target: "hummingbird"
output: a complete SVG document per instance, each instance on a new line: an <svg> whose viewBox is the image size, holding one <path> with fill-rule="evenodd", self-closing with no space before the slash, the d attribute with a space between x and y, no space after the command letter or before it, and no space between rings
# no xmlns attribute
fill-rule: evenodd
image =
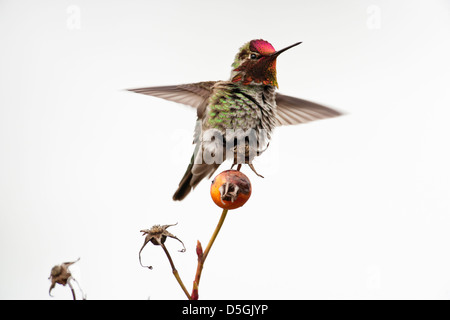
<svg viewBox="0 0 450 320"><path fill-rule="evenodd" d="M244 162L259 176L252 163L253 158L262 154L268 147L271 134L276 126L299 124L321 119L339 116L341 112L310 101L277 93L278 85L276 71L276 61L280 54L302 43L300 41L278 51L267 41L257 38L246 43L239 49L232 64L232 70L229 80L221 81L208 81L186 84L129 89L129 91L152 96L187 105L197 109L197 122L194 135L195 148L190 163L173 196L173 200L182 200L206 177L210 178L224 160L230 159L240 167ZM215 161L206 161L206 154ZM237 143L244 138L244 143ZM251 139L257 143L250 143Z"/></svg>

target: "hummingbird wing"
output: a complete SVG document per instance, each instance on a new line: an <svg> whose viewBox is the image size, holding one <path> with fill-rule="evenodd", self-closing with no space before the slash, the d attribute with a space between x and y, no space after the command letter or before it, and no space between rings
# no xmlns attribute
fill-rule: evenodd
<svg viewBox="0 0 450 320"><path fill-rule="evenodd" d="M128 89L130 91L152 96L187 105L197 109L197 115L200 120L203 117L215 84L218 81L203 82L187 84L168 86L151 87L132 89ZM194 137L194 141L196 147L190 163L185 174L179 184L179 186L173 196L173 200L182 200L189 194L192 189L196 187L203 178L210 177L216 171L220 164L205 164L200 160L199 164L195 163L195 158L203 153L197 152L201 149L201 144L199 137L201 130L201 123L197 122Z"/></svg>
<svg viewBox="0 0 450 320"><path fill-rule="evenodd" d="M276 96L277 111L276 118L276 123L278 126L285 125L293 125L323 119L335 117L343 114L338 111L313 102L277 93Z"/></svg>
<svg viewBox="0 0 450 320"><path fill-rule="evenodd" d="M128 89L129 91L152 96L183 104L193 107L197 109L197 116L201 118L206 109L206 108L210 94L211 96L212 88L217 81L206 81L208 82L203 82L187 84L168 86L148 87L144 88Z"/></svg>

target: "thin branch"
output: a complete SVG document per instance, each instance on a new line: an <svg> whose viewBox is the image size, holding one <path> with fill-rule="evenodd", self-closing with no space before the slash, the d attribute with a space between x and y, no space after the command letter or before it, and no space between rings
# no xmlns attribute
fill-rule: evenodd
<svg viewBox="0 0 450 320"><path fill-rule="evenodd" d="M198 242L197 246L198 264L194 282L193 287L192 295L193 299L198 300L198 287L200 283L201 274L202 272L205 261L218 234L225 220L228 210L229 209L224 209L221 216L217 226L205 250L206 251L202 251L200 242Z"/></svg>
<svg viewBox="0 0 450 320"><path fill-rule="evenodd" d="M224 222L227 215L228 209L224 209L221 216L217 226L206 248L203 253L203 259L202 257L203 262L203 264L206 259L207 255L208 255L215 240Z"/></svg>
<svg viewBox="0 0 450 320"><path fill-rule="evenodd" d="M82 300L86 300L87 298L86 299L86 294L85 294L77 280L75 278L71 277L69 281L72 281L76 283L80 292L81 292L82 298Z"/></svg>
<svg viewBox="0 0 450 320"><path fill-rule="evenodd" d="M76 297L75 291L71 283L70 282L70 278L69 278L67 283L69 286L72 294L73 300L77 300Z"/></svg>
<svg viewBox="0 0 450 320"><path fill-rule="evenodd" d="M161 242L160 244L164 251L170 263L172 270L173 273L177 281L189 300L191 300L191 297L180 277L177 270L176 269L173 261L171 257L169 252L164 244L164 243Z"/></svg>

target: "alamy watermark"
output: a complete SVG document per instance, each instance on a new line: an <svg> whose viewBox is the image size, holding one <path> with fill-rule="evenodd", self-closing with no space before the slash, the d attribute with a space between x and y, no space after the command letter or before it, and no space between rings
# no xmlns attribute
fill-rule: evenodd
<svg viewBox="0 0 450 320"><path fill-rule="evenodd" d="M270 137L270 133L264 129L227 129L224 133L217 129L208 129L202 130L201 121L198 121L196 132L192 141L191 134L183 130L175 130L171 136L171 143L172 147L170 152L172 164L177 165L181 164L186 161L187 156L192 155L192 147L190 143L194 142L194 153L193 164L220 164L227 160L231 160L233 164L247 164L251 163L258 157L258 161L265 169L268 174L278 171L279 160L276 143L271 147L269 152L262 157L259 157L263 153L268 149Z"/></svg>
<svg viewBox="0 0 450 320"><path fill-rule="evenodd" d="M67 7L66 12L68 15L66 22L66 25L69 30L80 30L81 28L81 10L79 6L75 5L71 5Z"/></svg>
<svg viewBox="0 0 450 320"><path fill-rule="evenodd" d="M367 17L366 24L368 29L371 30L377 30L381 29L381 9L379 6L375 5L371 5L369 6L368 6L366 11L368 16Z"/></svg>

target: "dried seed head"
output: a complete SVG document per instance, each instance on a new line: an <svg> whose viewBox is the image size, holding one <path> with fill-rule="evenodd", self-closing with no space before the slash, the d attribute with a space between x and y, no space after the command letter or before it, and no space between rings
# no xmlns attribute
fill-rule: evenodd
<svg viewBox="0 0 450 320"><path fill-rule="evenodd" d="M175 239L182 243L183 249L179 252L185 252L186 250L183 242L171 233L167 231L167 228L177 224L172 225L155 225L150 229L139 230L144 233L141 235L146 235L144 243L139 252L139 259L141 266L146 267L152 270L152 266L146 266L142 265L141 258L141 253L145 246L150 242L155 245L159 245L164 244L168 236L169 237Z"/></svg>
<svg viewBox="0 0 450 320"><path fill-rule="evenodd" d="M50 278L59 276L62 272L63 269L61 265L57 265L52 268Z"/></svg>
<svg viewBox="0 0 450 320"><path fill-rule="evenodd" d="M55 265L51 270L51 273L49 278L51 281L51 285L49 290L49 294L51 297L51 292L57 284L59 284L63 286L67 285L68 281L72 278L72 276L68 268L73 264L81 259L77 259L76 261L70 262L65 262L59 265Z"/></svg>

